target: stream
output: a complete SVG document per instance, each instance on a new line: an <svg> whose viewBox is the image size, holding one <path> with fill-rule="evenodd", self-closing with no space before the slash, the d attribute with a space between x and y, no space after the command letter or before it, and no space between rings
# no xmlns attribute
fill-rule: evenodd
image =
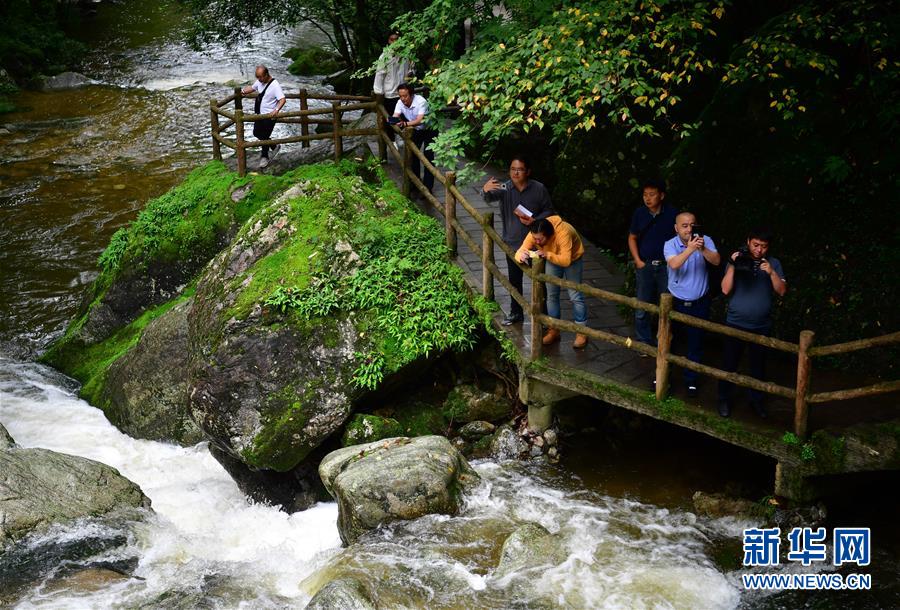
<svg viewBox="0 0 900 610"><path fill-rule="evenodd" d="M21 93L16 101L22 109L0 118L0 189L0 421L22 447L40 447L93 459L115 467L151 497L154 511L139 519L90 519L51 529L0 561L0 604L20 608L302 608L320 586L338 577L351 576L377 591L380 608L793 608L900 607L900 538L891 491L879 506L844 505L833 525L882 527L874 543L874 591L804 594L746 592L740 582L740 537L746 521L700 517L692 513L690 497L695 490L727 491L758 499L769 492L775 463L689 432L633 421L604 434L605 411L574 402L568 410L578 432L564 440L561 465L477 461L473 465L482 478L457 517L430 516L381 528L349 548L341 548L335 503L321 503L294 515L248 501L203 443L188 448L127 437L111 425L101 412L77 397L78 383L33 360L66 327L86 286L96 277L96 260L113 233L133 219L148 198L162 194L210 156L208 101L251 79L256 63L266 63L287 89L322 87L321 79L289 76L281 51L316 34L312 29L262 33L234 49L212 45L202 53L189 49L180 38L180 17L172 2L101 3L82 36L92 49L81 70L97 84L69 91ZM496 570L503 541L515 528L532 521L557 534L564 560L503 575ZM68 560L54 550L70 544L93 544L98 551L87 559ZM872 490L897 484L897 477L868 483ZM97 566L127 565L124 574Z"/></svg>

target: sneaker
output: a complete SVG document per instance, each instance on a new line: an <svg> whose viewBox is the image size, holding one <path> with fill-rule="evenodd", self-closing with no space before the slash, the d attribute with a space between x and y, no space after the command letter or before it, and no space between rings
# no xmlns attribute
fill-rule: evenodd
<svg viewBox="0 0 900 610"><path fill-rule="evenodd" d="M268 157L262 157L260 160L259 164L259 168L261 169L265 168L269 165L270 161Z"/></svg>
<svg viewBox="0 0 900 610"><path fill-rule="evenodd" d="M573 343L573 349L582 349L586 346L588 342L588 338L585 334L577 333L575 339Z"/></svg>
<svg viewBox="0 0 900 610"><path fill-rule="evenodd" d="M271 150L270 158L275 158L273 157L277 156L280 151L281 147L281 145L275 145Z"/></svg>
<svg viewBox="0 0 900 610"><path fill-rule="evenodd" d="M731 409L729 402L723 399L718 401L718 412L721 417L726 418L730 417Z"/></svg>
<svg viewBox="0 0 900 610"><path fill-rule="evenodd" d="M517 314L510 313L505 316L501 322L501 325L505 326L509 326L514 324L519 323L524 321L524 315L516 313Z"/></svg>
<svg viewBox="0 0 900 610"><path fill-rule="evenodd" d="M698 394L698 390L697 386L693 385L688 385L687 390L687 394L689 398L697 398Z"/></svg>
<svg viewBox="0 0 900 610"><path fill-rule="evenodd" d="M544 335L542 339L543 345L552 345L560 340L560 331L551 327Z"/></svg>

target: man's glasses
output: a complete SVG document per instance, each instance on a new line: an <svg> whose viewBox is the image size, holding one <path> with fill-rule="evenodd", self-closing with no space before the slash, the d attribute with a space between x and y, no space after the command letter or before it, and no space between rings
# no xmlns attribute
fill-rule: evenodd
<svg viewBox="0 0 900 610"><path fill-rule="evenodd" d="M509 171L511 173L520 174L518 173L523 173L527 171L525 168L510 168Z"/></svg>

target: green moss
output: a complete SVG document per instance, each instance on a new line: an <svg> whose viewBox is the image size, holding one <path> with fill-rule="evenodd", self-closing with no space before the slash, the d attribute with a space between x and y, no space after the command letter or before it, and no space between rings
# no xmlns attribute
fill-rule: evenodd
<svg viewBox="0 0 900 610"><path fill-rule="evenodd" d="M412 402L401 406L394 411L393 416L399 423L403 431L404 436L410 437L431 435L436 434L445 435L449 427L449 422L444 416L441 410L428 403L420 402Z"/></svg>
<svg viewBox="0 0 900 610"><path fill-rule="evenodd" d="M832 435L824 430L817 430L811 436L809 444L814 454L817 468L824 472L841 472L844 464L845 454L845 440L843 436L837 437Z"/></svg>
<svg viewBox="0 0 900 610"><path fill-rule="evenodd" d="M346 426L341 441L343 447L361 444L388 438L405 436L404 429L396 419L379 417L375 415L356 414Z"/></svg>
<svg viewBox="0 0 900 610"><path fill-rule="evenodd" d="M336 72L343 66L340 56L333 52L320 47L294 47L285 52L282 57L290 58L292 62L287 69L289 73L301 76L326 75Z"/></svg>
<svg viewBox="0 0 900 610"><path fill-rule="evenodd" d="M104 341L91 346L75 349L69 344L59 344L64 346L45 356L45 361L62 365L68 374L83 384L79 395L90 403L101 408L108 406L101 400L108 368L137 344L147 325L167 312L173 307L193 295L194 288L190 287L180 296L163 304L149 309L131 323Z"/></svg>

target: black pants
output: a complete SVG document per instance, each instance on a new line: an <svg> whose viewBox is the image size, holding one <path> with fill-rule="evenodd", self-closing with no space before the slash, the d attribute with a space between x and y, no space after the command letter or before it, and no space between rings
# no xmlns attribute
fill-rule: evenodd
<svg viewBox="0 0 900 610"><path fill-rule="evenodd" d="M389 98L385 97L383 100L383 105L388 117L392 117L397 105L399 98ZM396 133L393 127L386 121L384 125L384 131L392 140Z"/></svg>
<svg viewBox="0 0 900 610"><path fill-rule="evenodd" d="M270 138L275 126L275 119L265 119L254 122L253 135L260 140L266 140ZM261 156L267 159L270 147L265 144L262 148Z"/></svg>
<svg viewBox="0 0 900 610"><path fill-rule="evenodd" d="M746 342L730 337L725 337L723 349L723 370L736 373L745 347L749 347L749 363L751 376L759 380L764 380L765 374L766 347L753 343L747 344ZM719 386L719 400L732 401L734 384L720 379ZM765 336L769 336L769 329L745 329L732 325L728 325L738 329ZM750 389L751 402L761 402L763 398L763 393Z"/></svg>
<svg viewBox="0 0 900 610"><path fill-rule="evenodd" d="M507 257L508 273L508 278L513 287L521 294L523 294L523 272L513 260ZM522 306L510 295L510 315L524 316ZM520 244L516 245L508 244L514 249L518 248Z"/></svg>
<svg viewBox="0 0 900 610"><path fill-rule="evenodd" d="M430 146L436 134L435 130L423 129L418 129L413 131L412 141L424 154L426 158L433 163L434 159L434 153L431 149ZM419 159L416 155L412 155L411 164L410 168L414 175L419 176L430 193L433 189L434 183L434 175L426 168L422 167Z"/></svg>

